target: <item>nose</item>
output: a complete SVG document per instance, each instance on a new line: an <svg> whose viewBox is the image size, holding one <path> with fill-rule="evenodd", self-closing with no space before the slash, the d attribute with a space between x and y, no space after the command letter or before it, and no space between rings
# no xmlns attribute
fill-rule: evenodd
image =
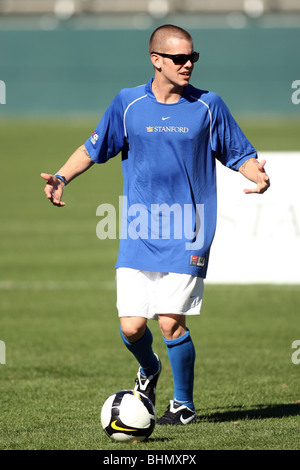
<svg viewBox="0 0 300 470"><path fill-rule="evenodd" d="M189 58L186 63L185 62L184 67L192 68L193 66L193 64L191 60Z"/></svg>

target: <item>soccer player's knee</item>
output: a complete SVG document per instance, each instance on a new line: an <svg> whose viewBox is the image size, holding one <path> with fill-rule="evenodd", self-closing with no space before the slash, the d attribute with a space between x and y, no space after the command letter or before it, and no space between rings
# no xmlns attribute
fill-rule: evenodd
<svg viewBox="0 0 300 470"><path fill-rule="evenodd" d="M144 334L146 329L146 323L145 319L142 318L137 320L136 318L132 318L132 319L127 318L126 321L121 321L121 329L124 336L130 343L132 343L139 340Z"/></svg>
<svg viewBox="0 0 300 470"><path fill-rule="evenodd" d="M160 329L164 338L167 340L173 340L178 338L186 333L185 320L184 318L177 316L160 315L159 322Z"/></svg>

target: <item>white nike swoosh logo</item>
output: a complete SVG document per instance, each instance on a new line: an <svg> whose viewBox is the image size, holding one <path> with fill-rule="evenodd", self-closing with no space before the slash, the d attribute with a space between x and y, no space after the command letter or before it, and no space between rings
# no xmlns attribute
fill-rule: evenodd
<svg viewBox="0 0 300 470"><path fill-rule="evenodd" d="M190 417L186 419L185 419L181 416L180 415L180 420L184 425L189 423L194 417L194 415Z"/></svg>
<svg viewBox="0 0 300 470"><path fill-rule="evenodd" d="M162 120L166 120L170 118L171 117L162 117Z"/></svg>

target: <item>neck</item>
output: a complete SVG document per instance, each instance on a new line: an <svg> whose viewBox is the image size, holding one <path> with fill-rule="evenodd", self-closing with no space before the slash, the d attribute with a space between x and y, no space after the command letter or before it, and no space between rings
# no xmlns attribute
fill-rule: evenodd
<svg viewBox="0 0 300 470"><path fill-rule="evenodd" d="M179 100L183 93L184 89L184 87L177 87L177 86L170 83L166 85L165 84L161 84L157 78L154 78L154 79L152 83L152 92L153 92L155 96L157 101L162 103L169 104L175 103Z"/></svg>

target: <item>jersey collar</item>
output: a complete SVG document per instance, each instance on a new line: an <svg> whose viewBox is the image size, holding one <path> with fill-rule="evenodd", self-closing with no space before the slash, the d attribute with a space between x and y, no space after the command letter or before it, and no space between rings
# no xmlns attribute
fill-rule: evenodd
<svg viewBox="0 0 300 470"><path fill-rule="evenodd" d="M154 79L154 77L152 77L145 86L147 95L153 100L157 102L156 98L152 90L152 83ZM180 98L177 103L172 103L175 104L175 105L184 101L186 101L186 97L190 94L190 91L191 85L187 85L184 89L184 93L183 94ZM169 106L172 104L167 104L165 105ZM165 104L163 103L158 103L161 104Z"/></svg>

